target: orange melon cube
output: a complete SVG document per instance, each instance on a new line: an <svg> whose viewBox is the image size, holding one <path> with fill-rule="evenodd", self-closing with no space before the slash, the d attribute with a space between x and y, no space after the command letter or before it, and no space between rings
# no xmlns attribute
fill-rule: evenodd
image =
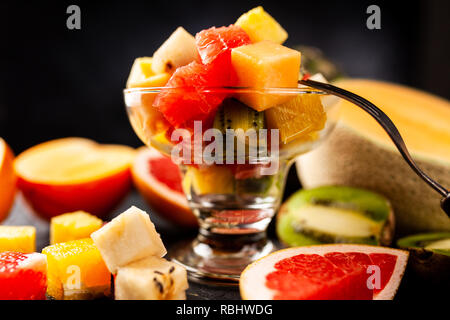
<svg viewBox="0 0 450 320"><path fill-rule="evenodd" d="M35 252L35 245L36 231L35 227L31 226L0 226L0 252L8 251L12 251L24 253L30 253Z"/></svg>
<svg viewBox="0 0 450 320"><path fill-rule="evenodd" d="M47 256L48 270L47 276L48 280L47 294L54 299L67 300L92 299L110 295L111 290L110 286L111 280L111 276L98 250L91 239L88 238L55 244L42 249L42 253Z"/></svg>
<svg viewBox="0 0 450 320"><path fill-rule="evenodd" d="M77 212L63 214L52 218L50 228L50 244L54 244L64 242L86 238L90 237L91 233L99 229L103 225L103 221L95 216L83 211L75 211Z"/></svg>
<svg viewBox="0 0 450 320"><path fill-rule="evenodd" d="M170 77L170 74L165 72L160 73L156 73L152 70L153 58L151 57L143 57L135 59L135 60L131 69L129 77L127 81L126 88L147 87L162 87L166 84Z"/></svg>
<svg viewBox="0 0 450 320"><path fill-rule="evenodd" d="M253 43L261 41L268 40L281 44L288 38L288 34L274 18L264 10L262 6L259 6L243 14L236 22L235 25L240 26L249 36Z"/></svg>
<svg viewBox="0 0 450 320"><path fill-rule="evenodd" d="M297 51L269 41L264 41L253 44L239 47L233 49L231 54L232 64L238 79L238 86L258 88L268 88L297 87L301 60L301 53ZM292 99L292 95L258 92L241 93L238 98L241 101L257 111L261 111Z"/></svg>

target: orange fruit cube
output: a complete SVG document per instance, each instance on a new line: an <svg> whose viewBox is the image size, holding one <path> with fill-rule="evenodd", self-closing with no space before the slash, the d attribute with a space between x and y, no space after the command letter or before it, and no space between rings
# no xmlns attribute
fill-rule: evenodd
<svg viewBox="0 0 450 320"><path fill-rule="evenodd" d="M53 244L86 238L90 237L91 233L99 229L103 225L103 221L95 216L83 211L75 211L77 212L63 214L52 218L50 228L50 244Z"/></svg>
<svg viewBox="0 0 450 320"><path fill-rule="evenodd" d="M24 253L31 253L35 251L35 245L36 231L35 227L31 226L0 226L0 252L8 251L12 251Z"/></svg>

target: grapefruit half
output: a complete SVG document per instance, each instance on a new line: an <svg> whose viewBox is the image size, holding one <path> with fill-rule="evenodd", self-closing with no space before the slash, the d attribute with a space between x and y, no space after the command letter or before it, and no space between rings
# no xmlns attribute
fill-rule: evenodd
<svg viewBox="0 0 450 320"><path fill-rule="evenodd" d="M15 198L16 190L16 177L13 166L14 156L13 152L4 140L0 137L0 222L7 218Z"/></svg>
<svg viewBox="0 0 450 320"><path fill-rule="evenodd" d="M187 227L197 227L198 225L196 218L190 209L181 185L182 179L178 166L168 157L163 155L153 148L143 147L137 150L138 152L132 166L132 174L134 183L139 192L148 203L154 209L163 217L179 225Z"/></svg>
<svg viewBox="0 0 450 320"><path fill-rule="evenodd" d="M375 246L361 245L333 244L291 248L275 252L249 265L242 273L240 279L240 290L242 298L246 300L371 300L388 300L393 299L400 283L408 260L408 251Z"/></svg>

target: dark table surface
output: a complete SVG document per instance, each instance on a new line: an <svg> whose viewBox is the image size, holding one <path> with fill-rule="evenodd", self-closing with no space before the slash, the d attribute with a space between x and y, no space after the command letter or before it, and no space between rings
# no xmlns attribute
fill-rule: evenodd
<svg viewBox="0 0 450 320"><path fill-rule="evenodd" d="M127 197L105 220L109 220L134 205L150 213L151 219L154 223L164 242L169 252L172 246L179 241L195 237L197 230L189 230L178 227L166 221L156 214L143 200L134 189ZM49 223L35 216L27 206L19 193L10 215L3 224L10 225L33 225L37 228L36 241L37 251L41 251L41 249L49 244ZM402 282L396 296L396 300L425 299L445 299L448 295L448 285L444 284L433 285L428 283L419 283L407 273ZM213 286L191 282L187 295L188 300L235 300L240 299L238 287L220 286ZM299 187L298 180L296 182L295 170L292 170L288 178L288 187L286 191L285 198ZM268 230L269 238L276 239L273 220Z"/></svg>

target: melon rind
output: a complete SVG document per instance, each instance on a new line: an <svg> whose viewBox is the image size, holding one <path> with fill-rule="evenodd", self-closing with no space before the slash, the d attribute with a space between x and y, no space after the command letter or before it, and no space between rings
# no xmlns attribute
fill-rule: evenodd
<svg viewBox="0 0 450 320"><path fill-rule="evenodd" d="M398 230L401 234L419 231L450 231L450 220L440 207L440 195L415 174L403 159L399 152L367 138L341 122L336 125L333 133L316 149L298 158L297 163L297 171L303 186L307 189L325 185L351 186L367 189L382 194L390 200L393 206ZM415 157L415 161L421 169L442 185L450 186L450 165L420 157Z"/></svg>
<svg viewBox="0 0 450 320"><path fill-rule="evenodd" d="M316 254L323 255L330 252L359 252L367 254L376 253L392 254L397 256L397 261L391 278L386 285L384 289L375 296L373 300L390 300L394 298L403 275L407 264L409 253L403 250L389 248L376 246L362 245L353 245L349 244L343 245L334 244L330 245L318 245L290 248L277 251L254 262L245 268L241 274L239 284L241 296L243 300L272 300L277 292L266 287L266 276L270 273L276 270L274 266L280 260L301 254Z"/></svg>

